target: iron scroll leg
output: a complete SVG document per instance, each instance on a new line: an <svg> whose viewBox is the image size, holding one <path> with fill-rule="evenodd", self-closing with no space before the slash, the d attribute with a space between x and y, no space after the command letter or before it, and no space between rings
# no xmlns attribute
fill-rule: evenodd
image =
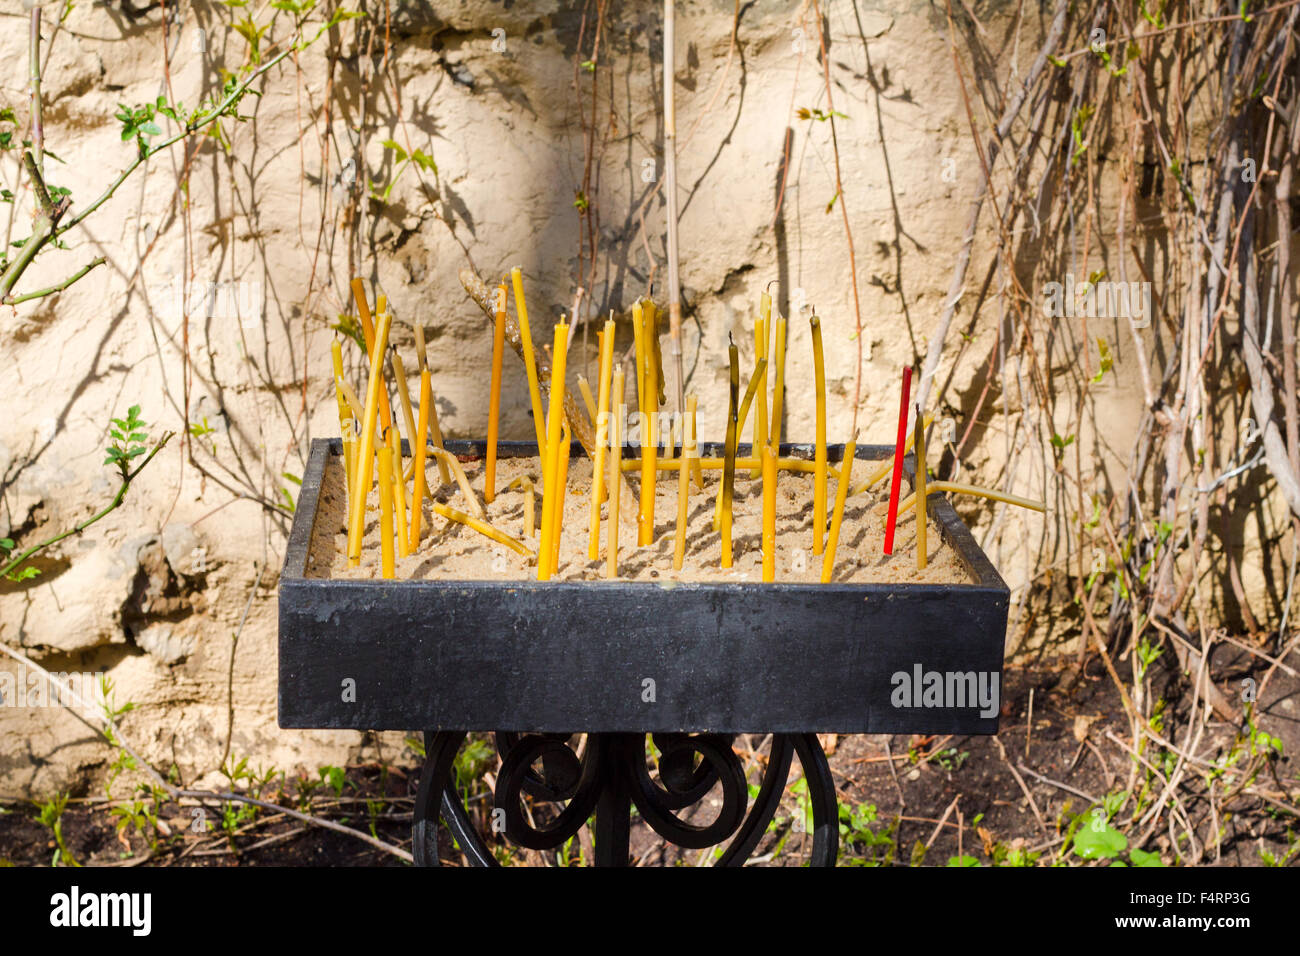
<svg viewBox="0 0 1300 956"><path fill-rule="evenodd" d="M551 849L572 836L595 813L593 836L596 866L627 866L630 862L630 818L633 805L659 836L679 846L698 849L730 841L716 862L721 866L741 866L754 852L779 806L793 757L797 755L807 782L813 820L810 866L835 866L838 850L838 802L828 762L816 734L774 734L759 791L746 811L744 776L730 746L731 738L708 735L658 735L660 785L647 774L644 734L590 734L581 760L561 742L570 735L496 734L503 761L494 802L506 810L505 836L510 842L536 849ZM468 733L461 731L425 731L426 755L413 813L413 856L418 866L438 866L438 819L440 815L471 866L498 866L498 862L472 822L455 784L455 759ZM676 812L699 801L719 783L722 787L723 807L714 823L698 828L676 817ZM565 809L553 824L536 830L517 813L523 792L543 801L564 803ZM528 768L536 761L542 762L541 777Z"/></svg>

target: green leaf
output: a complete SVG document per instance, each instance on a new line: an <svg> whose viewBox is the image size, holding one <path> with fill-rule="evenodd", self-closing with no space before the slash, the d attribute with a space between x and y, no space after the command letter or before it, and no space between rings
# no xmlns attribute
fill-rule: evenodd
<svg viewBox="0 0 1300 956"><path fill-rule="evenodd" d="M966 868L982 866L977 859L969 855L958 856L950 857L947 864L948 867L961 867Z"/></svg>
<svg viewBox="0 0 1300 956"><path fill-rule="evenodd" d="M420 167L437 175L437 167L432 157L417 148L410 158Z"/></svg>
<svg viewBox="0 0 1300 956"><path fill-rule="evenodd" d="M1077 854L1086 859L1111 859L1127 848L1127 838L1108 824L1104 824L1098 829L1090 819L1074 835L1074 849Z"/></svg>
<svg viewBox="0 0 1300 956"><path fill-rule="evenodd" d="M11 551L15 546L14 540L6 537L7 538L0 538L0 549L7 551Z"/></svg>
<svg viewBox="0 0 1300 956"><path fill-rule="evenodd" d="M395 154L396 162L404 162L408 157L404 149L395 141L391 139L384 139L381 144L387 149L392 150Z"/></svg>

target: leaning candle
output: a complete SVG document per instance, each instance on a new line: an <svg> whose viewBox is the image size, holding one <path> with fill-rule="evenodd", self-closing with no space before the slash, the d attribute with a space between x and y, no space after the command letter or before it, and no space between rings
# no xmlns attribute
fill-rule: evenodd
<svg viewBox="0 0 1300 956"><path fill-rule="evenodd" d="M430 391L430 400L428 404L428 420L427 433L436 447L443 448L443 440L437 417L436 397ZM422 324L416 323L415 328L416 344L421 370L427 372L428 366L424 335ZM447 466L439 459L439 469L440 479L443 484L449 483L451 479ZM422 430L420 436L421 443L425 441L426 432ZM423 473L419 479L424 480Z"/></svg>
<svg viewBox="0 0 1300 956"><path fill-rule="evenodd" d="M928 518L927 491L926 456L924 426L919 404L916 408L914 431L914 442L916 467L914 485L914 495L918 504L916 516L916 530L917 570L926 569L928 559L927 542L927 522Z"/></svg>
<svg viewBox="0 0 1300 956"><path fill-rule="evenodd" d="M852 465L855 459L856 437L845 445L839 477L837 481L837 490L830 528L824 552L821 579L821 583L829 583L833 572L834 562L850 481Z"/></svg>
<svg viewBox="0 0 1300 956"><path fill-rule="evenodd" d="M545 445L545 426L533 344L531 336L524 293L521 269L517 266L511 269L511 274L517 319L528 383L536 436L540 454Z"/></svg>
<svg viewBox="0 0 1300 956"><path fill-rule="evenodd" d="M375 349L375 332L365 294L363 281L359 278L353 278L351 285L362 326L364 340L369 358L373 360ZM386 387L379 395L379 414L382 427L386 429L391 423L391 412ZM386 313L386 299L381 295L377 301L377 313ZM383 355L386 345L378 350Z"/></svg>
<svg viewBox="0 0 1300 956"><path fill-rule="evenodd" d="M826 527L827 461L826 434L826 383L820 319L814 314L810 320L814 362L814 383L816 404L814 502L813 523L813 555L821 555L823 550L823 537Z"/></svg>
<svg viewBox="0 0 1300 956"><path fill-rule="evenodd" d="M765 444L761 445L762 464L762 557L762 579L765 583L774 581L775 569L775 524L778 471L776 466L777 456L770 445Z"/></svg>
<svg viewBox="0 0 1300 956"><path fill-rule="evenodd" d="M392 366L403 414L403 420L409 440L410 449L413 454L415 441L414 437L416 424L404 366L399 354L394 348L390 356ZM402 480L400 472L398 480Z"/></svg>
<svg viewBox="0 0 1300 956"><path fill-rule="evenodd" d="M414 446L414 464L413 501L410 519L411 526L408 541L409 548L413 552L418 549L421 536L422 512L423 500L426 488L425 473L428 443L426 437L429 410L432 404L431 375L427 367L422 367L420 375L419 413L416 437L413 441Z"/></svg>
<svg viewBox="0 0 1300 956"><path fill-rule="evenodd" d="M375 431L377 410L383 385L383 356L387 343L390 327L390 319L387 313L380 313L376 333L376 347L371 353L370 371L367 389L367 396L362 424L362 438L358 453L356 493L350 504L352 508L349 525L348 555L349 567L357 567L360 563L360 559L366 504L370 488L375 450Z"/></svg>
<svg viewBox="0 0 1300 956"><path fill-rule="evenodd" d="M897 435L889 502L883 548L883 553L887 555L892 554L892 550L901 483L903 450L907 435L911 370L910 366L904 368Z"/></svg>
<svg viewBox="0 0 1300 956"><path fill-rule="evenodd" d="M390 579L394 577L393 518L393 489L391 457L386 447L381 449L378 458L378 469L380 508L379 534L381 550L381 573L383 578Z"/></svg>
<svg viewBox="0 0 1300 956"><path fill-rule="evenodd" d="M608 481L610 499L608 512L607 557L606 578L617 578L618 542L620 519L621 462L623 438L621 425L626 413L626 405L622 404L625 385L624 367L621 363L614 373L610 404L618 409L610 424L610 440L611 454Z"/></svg>
<svg viewBox="0 0 1300 956"><path fill-rule="evenodd" d="M722 510L720 523L721 547L721 568L732 567L732 507L737 436L737 407L739 394L739 361L737 348L733 342L729 347L730 369L728 419L726 435L725 463L721 490Z"/></svg>
<svg viewBox="0 0 1300 956"><path fill-rule="evenodd" d="M674 570L681 570L684 562L688 516L690 477L690 469L686 463L697 456L697 440L693 425L689 434L683 434L683 451L679 466L677 522L673 566ZM696 395L690 395L687 400L687 414L693 424L697 401Z"/></svg>
<svg viewBox="0 0 1300 956"><path fill-rule="evenodd" d="M567 481L568 468L572 442L570 427L566 418L562 423L562 430L556 468L556 480L557 502L554 515L550 563L551 574L558 570L560 546L563 530L563 524L566 507Z"/></svg>
<svg viewBox="0 0 1300 956"><path fill-rule="evenodd" d="M490 504L496 496L496 468L500 402L506 311L506 286L504 280L498 286L495 315L490 386L490 396L486 454L484 498Z"/></svg>
<svg viewBox="0 0 1300 956"><path fill-rule="evenodd" d="M600 344L600 369L598 387L598 402L595 416L596 428L596 447L593 465L588 558L593 561L599 560L599 538L601 503L604 496L604 474L607 439L609 431L609 420L610 388L613 362L614 322L612 318L606 321Z"/></svg>
<svg viewBox="0 0 1300 956"><path fill-rule="evenodd" d="M738 413L737 426L737 435L743 432L750 407L760 386L761 382L765 380L766 360L761 358L756 366ZM715 528L719 527L720 521L722 499L719 495L715 509L715 514L713 524ZM758 468L761 474L762 463L760 458ZM755 451L760 446L755 445Z"/></svg>
<svg viewBox="0 0 1300 956"><path fill-rule="evenodd" d="M463 495L468 502L475 516L481 518L486 517L483 507L479 503L471 485L464 471L456 457L442 448L434 446L433 453L439 461L447 465L450 469Z"/></svg>
<svg viewBox="0 0 1300 956"><path fill-rule="evenodd" d="M534 553L522 543L496 528L487 522L466 514L439 502L433 500L430 504L432 510L438 515L466 526L492 540L505 545L520 554L531 559Z"/></svg>
<svg viewBox="0 0 1300 956"><path fill-rule="evenodd" d="M776 367L772 403L772 412L769 422L769 440L779 452L782 434L786 341L787 323L785 317L779 315L776 320L774 350Z"/></svg>
<svg viewBox="0 0 1300 956"><path fill-rule="evenodd" d="M402 460L400 447L400 437L396 426L390 428L387 434L386 449L381 451L381 455L387 452L392 463L392 480L394 515L398 555L403 558L409 554L406 516L405 485L402 474Z"/></svg>
<svg viewBox="0 0 1300 956"><path fill-rule="evenodd" d="M340 378L336 378L336 386L351 414L359 422L364 419L364 407L350 386Z"/></svg>
<svg viewBox="0 0 1300 956"><path fill-rule="evenodd" d="M538 580L549 580L553 569L550 562L553 544L555 508L563 505L562 497L556 495L555 483L557 475L559 451L564 415L565 369L567 355L568 325L563 320L554 327L553 353L549 410L546 422L547 431L544 455L542 533L538 559Z"/></svg>
<svg viewBox="0 0 1300 956"><path fill-rule="evenodd" d="M754 328L756 365L753 376L759 380L759 400L755 410L755 420L751 447L756 455L761 454L759 450L767 441L767 319L770 315L770 296L764 293L765 306L761 315L756 319ZM751 473L751 478L758 477L761 472L761 465Z"/></svg>
<svg viewBox="0 0 1300 956"><path fill-rule="evenodd" d="M927 483L927 493L950 492L977 496L1018 506L1045 514L1045 503L982 487L947 481L936 481ZM916 501L916 494L913 493L899 505L899 514L913 507Z"/></svg>
<svg viewBox="0 0 1300 956"><path fill-rule="evenodd" d="M590 419L594 424L598 414L594 397L591 390L588 382L584 375L580 374L576 376L577 385ZM598 331L598 339L603 337L603 331ZM601 348L598 342L598 351Z"/></svg>

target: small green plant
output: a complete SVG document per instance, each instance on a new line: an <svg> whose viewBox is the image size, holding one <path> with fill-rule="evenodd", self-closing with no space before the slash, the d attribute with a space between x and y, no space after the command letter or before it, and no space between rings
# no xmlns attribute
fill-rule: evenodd
<svg viewBox="0 0 1300 956"><path fill-rule="evenodd" d="M56 867L62 863L74 867L81 867L67 848L62 829L62 817L67 805L68 793L59 793L47 802L38 805L38 819L40 823L50 829L55 839L56 849L50 865Z"/></svg>
<svg viewBox="0 0 1300 956"><path fill-rule="evenodd" d="M1258 855L1266 867L1286 867L1300 852L1300 841L1291 828L1287 826L1286 831L1287 849L1280 857L1261 846L1257 848Z"/></svg>
<svg viewBox="0 0 1300 956"><path fill-rule="evenodd" d="M394 172L387 184L381 191L378 184L372 181L370 185L370 192L373 199L386 204L394 187L407 167L413 163L424 171L437 175L437 166L433 158L422 150L416 149L408 155L405 149L393 139L385 139L382 145L394 154Z"/></svg>
<svg viewBox="0 0 1300 956"><path fill-rule="evenodd" d="M870 867L892 865L896 850L896 833L899 822L897 818L886 828L878 830L871 825L878 821L878 809L874 804L864 803L851 808L840 802L838 806L838 819L841 844L840 864L847 866ZM915 860L915 846L913 850L914 865L919 865Z"/></svg>

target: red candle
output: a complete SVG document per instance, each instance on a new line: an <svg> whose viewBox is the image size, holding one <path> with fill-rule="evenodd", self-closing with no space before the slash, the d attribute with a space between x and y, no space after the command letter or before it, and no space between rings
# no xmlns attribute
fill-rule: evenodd
<svg viewBox="0 0 1300 956"><path fill-rule="evenodd" d="M894 465L891 480L891 486L883 551L887 555L892 554L892 550L899 499L905 443L907 436L907 427L909 405L910 385L912 370L906 366L903 370L903 377Z"/></svg>

